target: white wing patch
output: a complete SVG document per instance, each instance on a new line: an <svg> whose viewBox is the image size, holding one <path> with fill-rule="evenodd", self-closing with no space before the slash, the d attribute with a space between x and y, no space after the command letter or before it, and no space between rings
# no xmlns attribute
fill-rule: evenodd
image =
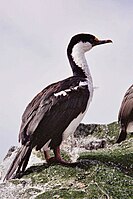
<svg viewBox="0 0 133 199"><path fill-rule="evenodd" d="M66 96L67 95L66 90L62 91L61 91L57 93L54 93L54 96L57 97L61 95Z"/></svg>
<svg viewBox="0 0 133 199"><path fill-rule="evenodd" d="M57 97L63 95L61 96L65 96L70 92L74 90L76 90L81 87L86 86L88 86L88 82L86 81L82 81L84 82L80 81L78 86L72 87L74 88L64 90L57 93L54 93L54 96Z"/></svg>
<svg viewBox="0 0 133 199"><path fill-rule="evenodd" d="M88 81L82 81L84 82L80 81L79 83L79 87L80 87L88 85Z"/></svg>

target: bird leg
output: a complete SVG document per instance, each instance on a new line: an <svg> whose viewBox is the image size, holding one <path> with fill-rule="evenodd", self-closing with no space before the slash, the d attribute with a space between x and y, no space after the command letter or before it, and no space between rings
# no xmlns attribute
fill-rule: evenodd
<svg viewBox="0 0 133 199"><path fill-rule="evenodd" d="M126 130L124 130L122 129L118 138L116 142L117 143L119 143L125 140L127 136L127 134Z"/></svg>
<svg viewBox="0 0 133 199"><path fill-rule="evenodd" d="M49 152L50 151L44 151L45 158L47 162L49 165L54 164L60 164L66 166L73 166L73 167L77 166L78 163L76 162L72 163L70 162L66 162L61 156L60 151L60 147L57 147L53 150L54 152L55 157L50 157Z"/></svg>

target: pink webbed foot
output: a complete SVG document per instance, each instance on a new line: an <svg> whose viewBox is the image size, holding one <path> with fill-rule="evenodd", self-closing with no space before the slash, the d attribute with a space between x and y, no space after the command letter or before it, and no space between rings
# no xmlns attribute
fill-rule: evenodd
<svg viewBox="0 0 133 199"><path fill-rule="evenodd" d="M54 149L54 151L55 157L50 157L50 156L48 151L44 151L45 158L48 164L48 165L57 164L61 164L59 165L74 167L78 165L78 162L73 162L75 163L68 162L63 159L62 158L60 154L60 148L58 147Z"/></svg>

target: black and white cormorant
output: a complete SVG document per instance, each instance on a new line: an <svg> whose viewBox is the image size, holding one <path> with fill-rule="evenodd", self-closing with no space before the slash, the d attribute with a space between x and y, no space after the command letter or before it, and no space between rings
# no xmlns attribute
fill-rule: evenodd
<svg viewBox="0 0 133 199"><path fill-rule="evenodd" d="M61 157L60 152L60 145L62 141L69 135L74 132L85 114L92 98L93 94L93 84L91 74L85 58L85 53L90 50L94 46L111 42L111 40L98 40L95 36L88 34L77 34L71 38L70 42L67 49L67 55L73 72L73 76L58 82L50 85L45 88L38 94L35 97L29 104L24 112L22 118L22 122L19 134L19 140L22 145L18 152L7 173L5 177L6 180L12 178L15 174L15 176L19 176L19 174L24 172L26 167L33 148L36 148L37 151L43 148L45 157L47 162L49 163L53 162L58 163L65 165L68 165L72 163L65 162ZM52 159L48 153L51 148L54 152L54 156Z"/></svg>
<svg viewBox="0 0 133 199"><path fill-rule="evenodd" d="M120 132L119 136L116 142L119 143L125 140L127 136L127 133L132 133L133 131L133 84L126 92L123 99L119 112L118 117L118 121L120 124L121 129Z"/></svg>

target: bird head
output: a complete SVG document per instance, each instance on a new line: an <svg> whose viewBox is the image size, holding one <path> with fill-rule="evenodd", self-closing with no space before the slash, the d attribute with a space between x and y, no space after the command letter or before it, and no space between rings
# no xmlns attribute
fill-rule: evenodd
<svg viewBox="0 0 133 199"><path fill-rule="evenodd" d="M93 47L99 45L108 43L112 43L112 41L107 39L108 40L100 40L96 37L90 34L80 33L82 34L78 34L72 37L68 46L69 52L71 48L71 52L72 50L76 45L80 46L80 49L84 50L83 51L83 52L87 52L88 51Z"/></svg>

